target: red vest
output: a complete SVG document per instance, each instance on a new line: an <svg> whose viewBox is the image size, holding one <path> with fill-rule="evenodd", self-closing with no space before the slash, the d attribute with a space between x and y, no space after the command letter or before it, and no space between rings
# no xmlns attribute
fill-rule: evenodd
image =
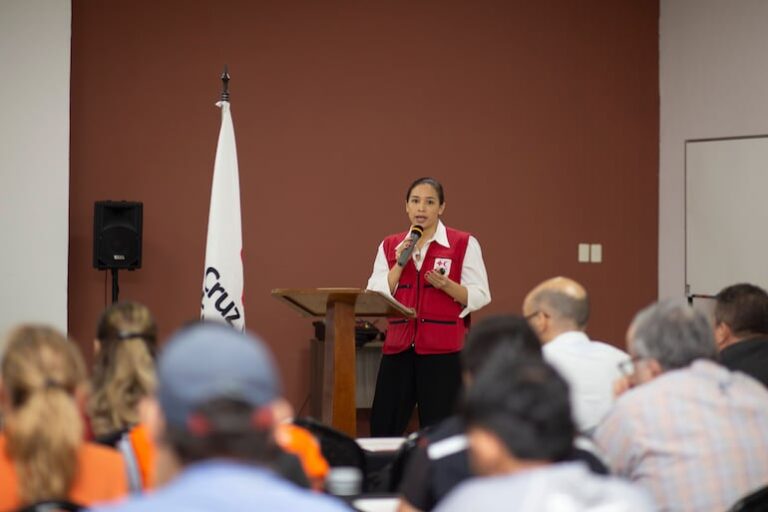
<svg viewBox="0 0 768 512"><path fill-rule="evenodd" d="M457 352L461 350L469 323L469 316L463 319L458 316L464 307L443 291L435 288L426 281L424 274L440 265L448 265L450 269L447 275L452 280L460 284L464 258L470 234L446 227L448 241L450 246L446 248L434 241L430 243L423 260L421 271L417 271L411 258L403 268L394 297L398 301L407 306L416 310L416 319L390 318L383 348L383 354L393 354L401 352L413 346L417 354L436 354ZM383 242L383 248L390 268L396 265L395 248L409 233L404 232L387 237Z"/></svg>

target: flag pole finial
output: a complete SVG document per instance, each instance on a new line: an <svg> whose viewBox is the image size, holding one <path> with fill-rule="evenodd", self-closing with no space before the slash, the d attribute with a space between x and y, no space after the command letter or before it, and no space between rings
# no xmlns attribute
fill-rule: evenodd
<svg viewBox="0 0 768 512"><path fill-rule="evenodd" d="M225 101L229 102L229 96L228 85L230 78L228 71L228 65L224 65L224 70L221 76L222 84L221 101Z"/></svg>

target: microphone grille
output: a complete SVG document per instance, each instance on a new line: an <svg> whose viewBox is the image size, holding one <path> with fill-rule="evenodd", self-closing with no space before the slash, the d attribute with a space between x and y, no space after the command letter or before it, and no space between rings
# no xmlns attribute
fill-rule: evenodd
<svg viewBox="0 0 768 512"><path fill-rule="evenodd" d="M414 235L418 238L420 238L423 234L423 227L418 225L414 225L411 229L411 234Z"/></svg>

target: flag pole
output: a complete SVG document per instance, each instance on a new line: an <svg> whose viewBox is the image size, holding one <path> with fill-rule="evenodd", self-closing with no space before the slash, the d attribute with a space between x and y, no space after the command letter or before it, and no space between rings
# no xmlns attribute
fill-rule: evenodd
<svg viewBox="0 0 768 512"><path fill-rule="evenodd" d="M205 320L225 322L240 330L244 330L245 322L243 299L244 291L240 197L237 156L233 124L230 110L228 82L230 78L226 64L221 77L223 87L217 105L221 110L221 125L216 150L209 211L205 261L201 300L201 317Z"/></svg>
<svg viewBox="0 0 768 512"><path fill-rule="evenodd" d="M228 71L228 65L224 65L224 70L221 76L222 84L221 101L225 101L229 102L229 94L228 85L230 78Z"/></svg>

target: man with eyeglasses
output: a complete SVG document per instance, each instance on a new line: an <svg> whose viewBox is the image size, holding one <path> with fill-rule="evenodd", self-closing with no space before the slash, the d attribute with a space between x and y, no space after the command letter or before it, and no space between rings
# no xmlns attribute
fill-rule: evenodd
<svg viewBox="0 0 768 512"><path fill-rule="evenodd" d="M627 346L632 357L630 365L621 365L628 374L628 390L622 394L595 433L595 439L613 473L629 479L646 488L654 498L659 511L725 511L741 497L768 483L768 390L755 380L738 372L733 372L716 363L718 354L711 326L705 315L683 303L664 301L639 312L627 332Z"/></svg>
<svg viewBox="0 0 768 512"><path fill-rule="evenodd" d="M614 401L613 384L621 377L617 364L630 358L626 353L608 344L590 340L585 331L589 317L589 299L585 288L573 279L557 277L543 282L534 288L526 297L523 304L523 313L543 343L543 353L545 360L555 367L569 383L575 419L580 432L589 436L608 411Z"/></svg>

